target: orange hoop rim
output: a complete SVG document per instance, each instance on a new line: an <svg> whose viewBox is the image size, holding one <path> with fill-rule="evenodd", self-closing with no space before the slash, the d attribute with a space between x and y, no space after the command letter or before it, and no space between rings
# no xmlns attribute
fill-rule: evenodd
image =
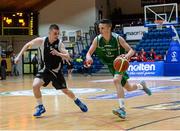
<svg viewBox="0 0 180 131"><path fill-rule="evenodd" d="M153 22L159 25L162 25L164 21L165 20L156 20Z"/></svg>

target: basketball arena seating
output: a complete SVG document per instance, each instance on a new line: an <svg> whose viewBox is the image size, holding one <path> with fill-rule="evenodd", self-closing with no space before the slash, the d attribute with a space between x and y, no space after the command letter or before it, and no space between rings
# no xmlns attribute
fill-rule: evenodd
<svg viewBox="0 0 180 131"><path fill-rule="evenodd" d="M143 47L145 51L148 52L152 49L150 48L154 48L154 52L155 51L157 55L161 55L163 57L168 49L171 41L172 37L168 28L157 29L153 28L155 29L149 29L148 33L144 33L144 34L142 39L136 47L136 51L140 51ZM178 34L180 34L180 28L177 28Z"/></svg>

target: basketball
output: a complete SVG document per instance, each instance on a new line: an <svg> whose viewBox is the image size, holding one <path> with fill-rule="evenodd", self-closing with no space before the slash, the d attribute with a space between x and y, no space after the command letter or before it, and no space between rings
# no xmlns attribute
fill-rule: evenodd
<svg viewBox="0 0 180 131"><path fill-rule="evenodd" d="M123 72L127 70L129 66L129 63L127 59L121 57L117 57L114 61L113 65L115 70L121 72Z"/></svg>

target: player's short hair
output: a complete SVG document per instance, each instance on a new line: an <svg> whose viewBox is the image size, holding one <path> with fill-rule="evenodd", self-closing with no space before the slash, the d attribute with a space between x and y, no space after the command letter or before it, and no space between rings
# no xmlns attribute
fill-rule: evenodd
<svg viewBox="0 0 180 131"><path fill-rule="evenodd" d="M59 30L59 26L56 24L51 24L49 28L49 30L56 29L54 30Z"/></svg>
<svg viewBox="0 0 180 131"><path fill-rule="evenodd" d="M106 24L110 26L112 26L112 21L108 19L103 19L99 21L99 24Z"/></svg>

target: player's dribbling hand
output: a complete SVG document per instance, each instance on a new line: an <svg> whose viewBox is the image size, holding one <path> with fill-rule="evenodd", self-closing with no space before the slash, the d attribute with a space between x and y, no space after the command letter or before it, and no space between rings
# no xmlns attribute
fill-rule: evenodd
<svg viewBox="0 0 180 131"><path fill-rule="evenodd" d="M128 60L128 58L126 54L122 54L119 56L117 56Z"/></svg>
<svg viewBox="0 0 180 131"><path fill-rule="evenodd" d="M88 59L86 59L84 63L84 67L86 68L90 68L93 62L93 60L91 59L86 60Z"/></svg>

